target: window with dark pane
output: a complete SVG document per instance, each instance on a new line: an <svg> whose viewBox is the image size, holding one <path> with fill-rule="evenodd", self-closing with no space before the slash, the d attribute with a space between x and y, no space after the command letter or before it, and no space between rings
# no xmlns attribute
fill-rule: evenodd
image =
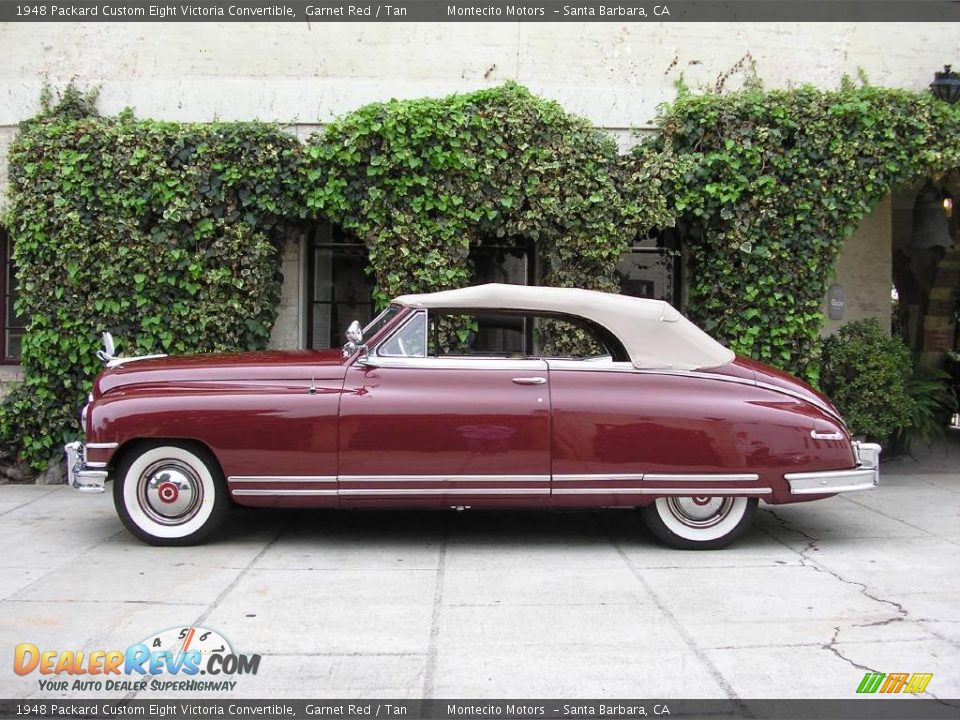
<svg viewBox="0 0 960 720"><path fill-rule="evenodd" d="M19 363L23 337L25 333L25 318L16 312L16 302L18 295L18 287L15 267L12 256L12 241L9 236L4 230L0 228L0 252L2 263L2 276L0 280L0 301L3 305L0 309L0 342L2 342L2 362L7 363Z"/></svg>
<svg viewBox="0 0 960 720"><path fill-rule="evenodd" d="M534 244L525 239L490 238L471 246L469 259L474 270L474 284L496 283L526 285L535 285ZM533 325L528 318L477 318L473 346L477 352L501 353L521 353L532 346Z"/></svg>
<svg viewBox="0 0 960 720"><path fill-rule="evenodd" d="M680 303L680 239L678 231L674 228L667 228L636 239L631 250L622 255L616 267L616 272L621 294L667 301L679 308Z"/></svg>
<svg viewBox="0 0 960 720"><path fill-rule="evenodd" d="M364 243L335 225L319 222L311 231L308 248L307 308L307 347L321 349L342 346L344 329L355 319L365 326L373 316L374 305L372 295L375 280L368 274L369 256Z"/></svg>

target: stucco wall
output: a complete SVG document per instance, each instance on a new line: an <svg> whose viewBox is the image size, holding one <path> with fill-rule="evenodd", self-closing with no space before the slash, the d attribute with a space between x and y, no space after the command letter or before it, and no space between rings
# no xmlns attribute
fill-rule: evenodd
<svg viewBox="0 0 960 720"><path fill-rule="evenodd" d="M302 249L306 240L300 232L289 237L285 245L281 268L283 275L282 295L278 310L278 315L271 334L269 344L270 348L296 348L302 346L303 332L303 312L304 300L301 295L303 267Z"/></svg>
<svg viewBox="0 0 960 720"><path fill-rule="evenodd" d="M23 375L21 367L16 365L0 365L0 398L4 397L9 391L13 385L23 379Z"/></svg>
<svg viewBox="0 0 960 720"><path fill-rule="evenodd" d="M845 242L835 266L833 282L843 286L846 302L843 320L830 320L827 314L827 303L823 303L823 311L826 318L823 335L830 335L845 323L869 317L878 318L883 328L889 329L891 316L892 252L892 204L889 196L882 200L862 222L850 238Z"/></svg>
<svg viewBox="0 0 960 720"><path fill-rule="evenodd" d="M11 126L4 127L0 125L0 214L6 207L7 190L8 182L8 158L9 148L16 133L16 128Z"/></svg>
<svg viewBox="0 0 960 720"><path fill-rule="evenodd" d="M370 101L462 91L515 79L605 128L626 128L650 122L658 104L674 97L674 81L682 75L692 87L710 86L749 52L756 62L758 74L768 86L808 83L823 87L835 87L842 76L864 68L874 84L924 89L939 66L960 56L960 37L949 24L819 23L650 23L608 23L206 24L121 24L13 23L0 26L0 126L13 124L35 112L42 82L101 84L101 108L110 113L132 105L140 115L173 120L258 119L294 123L319 123Z"/></svg>

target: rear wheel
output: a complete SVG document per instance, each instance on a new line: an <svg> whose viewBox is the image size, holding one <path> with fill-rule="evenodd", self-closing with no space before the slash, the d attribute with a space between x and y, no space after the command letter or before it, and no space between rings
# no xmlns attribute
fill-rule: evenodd
<svg viewBox="0 0 960 720"><path fill-rule="evenodd" d="M117 466L114 485L114 502L120 518L129 531L142 540L153 545L190 545L202 543L214 533L223 520L230 503L219 465L208 450L191 444L173 444L169 442L143 444L126 453Z"/></svg>
<svg viewBox="0 0 960 720"><path fill-rule="evenodd" d="M666 544L677 549L717 549L725 546L742 534L752 523L758 504L758 498L701 496L691 497L671 497L658 498L652 505L640 509L645 522L653 534Z"/></svg>

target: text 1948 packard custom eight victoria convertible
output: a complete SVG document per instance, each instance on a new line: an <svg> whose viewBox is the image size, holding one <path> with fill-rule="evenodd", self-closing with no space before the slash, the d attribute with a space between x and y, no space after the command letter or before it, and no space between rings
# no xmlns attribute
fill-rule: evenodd
<svg viewBox="0 0 960 720"><path fill-rule="evenodd" d="M667 303L584 290L485 284L458 290L398 297L363 329L353 322L342 350L272 352L181 357L114 358L110 336L105 337L107 369L98 376L82 417L86 442L68 444L68 483L83 492L103 492L106 479L112 478L116 508L127 529L155 545L189 545L210 537L230 505L302 507L555 508L635 507L658 538L679 549L723 547L749 526L760 499L773 504L806 501L877 485L880 446L854 442L834 405L807 385L778 370L741 358L705 334ZM575 335L590 352L560 354L551 350L549 335L565 340Z"/></svg>

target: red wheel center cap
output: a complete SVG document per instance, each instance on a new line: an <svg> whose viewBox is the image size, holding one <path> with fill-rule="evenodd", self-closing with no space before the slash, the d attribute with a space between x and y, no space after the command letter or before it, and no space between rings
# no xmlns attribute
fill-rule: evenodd
<svg viewBox="0 0 960 720"><path fill-rule="evenodd" d="M175 484L171 482L166 482L161 484L158 490L160 500L166 503L174 503L178 498L179 494L179 490Z"/></svg>

